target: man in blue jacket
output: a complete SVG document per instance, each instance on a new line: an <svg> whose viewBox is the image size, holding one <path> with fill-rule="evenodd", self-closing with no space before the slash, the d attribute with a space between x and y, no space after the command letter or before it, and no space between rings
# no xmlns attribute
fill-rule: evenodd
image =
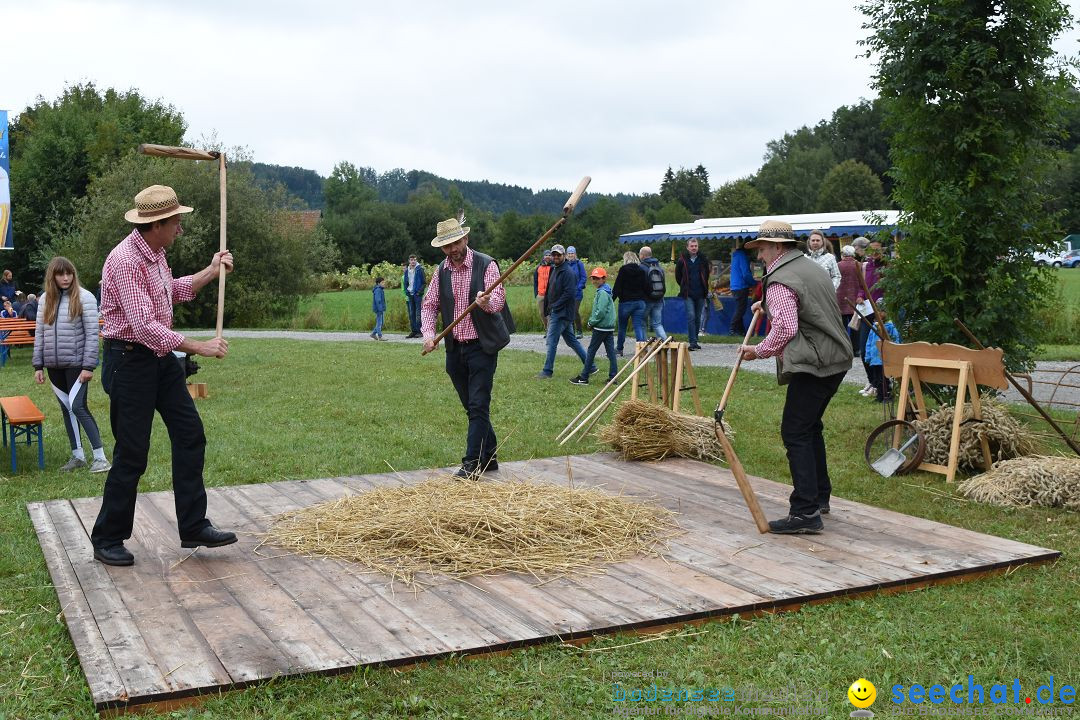
<svg viewBox="0 0 1080 720"><path fill-rule="evenodd" d="M743 335L746 330L744 318L747 308L749 295L756 283L751 268L748 255L740 243L733 252L730 273L730 290L736 301L733 315L730 322L729 333L733 335Z"/></svg>
<svg viewBox="0 0 1080 720"><path fill-rule="evenodd" d="M574 328L577 339L583 338L583 328L579 310L583 297L584 288L588 282L587 275L584 265L577 257L575 246L569 246L566 250L566 265L575 272L576 284L575 301L573 313Z"/></svg>
<svg viewBox="0 0 1080 720"><path fill-rule="evenodd" d="M566 343L576 353L583 364L586 360L586 352L573 333L573 313L576 305L575 298L577 277L565 259L565 248L559 243L551 248L552 267L545 297L546 311L549 316L549 321L546 338L547 352L544 367L536 377L543 380L552 379L554 362L560 336ZM597 371L595 367L589 369L590 373Z"/></svg>
<svg viewBox="0 0 1080 720"><path fill-rule="evenodd" d="M409 256L408 265L404 270L402 287L405 294L410 325L410 333L406 338L422 338L420 308L423 297L426 278L423 268L418 263L416 254L414 254Z"/></svg>

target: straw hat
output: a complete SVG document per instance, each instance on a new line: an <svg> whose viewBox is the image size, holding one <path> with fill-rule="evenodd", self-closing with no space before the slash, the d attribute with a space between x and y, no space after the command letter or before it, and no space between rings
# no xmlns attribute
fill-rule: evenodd
<svg viewBox="0 0 1080 720"><path fill-rule="evenodd" d="M153 185L139 192L135 197L135 207L124 214L125 220L133 224L142 224L164 219L174 215L193 212L193 208L180 205L175 192L171 187L159 185Z"/></svg>
<svg viewBox="0 0 1080 720"><path fill-rule="evenodd" d="M460 225L463 219L451 218L437 223L437 236L431 241L431 245L435 247L440 247L454 242L466 236L470 231L471 227Z"/></svg>
<svg viewBox="0 0 1080 720"><path fill-rule="evenodd" d="M766 220L760 227L756 238L745 243L744 247L748 249L754 249L764 242L781 243L795 243L795 236L792 226L788 223L780 221L770 220Z"/></svg>

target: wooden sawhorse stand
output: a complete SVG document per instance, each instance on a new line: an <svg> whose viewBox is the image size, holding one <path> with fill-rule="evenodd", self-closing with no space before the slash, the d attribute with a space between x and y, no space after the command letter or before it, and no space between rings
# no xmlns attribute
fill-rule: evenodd
<svg viewBox="0 0 1080 720"><path fill-rule="evenodd" d="M953 483L957 469L961 428L965 398L970 398L973 410L973 419L982 420L981 402L975 379L975 370L972 361L908 357L904 359L897 418L904 419L907 408L909 387L913 388L916 398L915 409L919 418L925 420L927 416L925 400L922 390L923 375L932 376L924 379L939 384L952 385L958 388L954 413L948 462L946 466L925 462L919 464L918 469L945 475L948 483ZM985 437L980 437L985 470L990 470L992 460L989 445Z"/></svg>
<svg viewBox="0 0 1080 720"><path fill-rule="evenodd" d="M670 343L654 355L652 364L642 368L641 373L644 377L644 384L648 389L650 402L662 404L675 412L679 412L681 391L691 390L696 413L700 417L702 409L694 370L690 359L688 342ZM639 382L633 382L630 400L637 400L639 389ZM635 372L645 354L639 352L635 360ZM637 349L640 350L647 343L637 342ZM684 373L689 384L683 384Z"/></svg>

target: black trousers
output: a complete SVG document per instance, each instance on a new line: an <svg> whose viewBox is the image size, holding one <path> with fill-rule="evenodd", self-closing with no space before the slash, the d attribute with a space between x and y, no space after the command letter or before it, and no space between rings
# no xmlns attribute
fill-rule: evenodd
<svg viewBox="0 0 1080 720"><path fill-rule="evenodd" d="M811 515L828 502L831 496L831 484L828 471L822 419L828 405L838 389L846 371L827 377L819 377L805 373L794 373L788 387L781 427L781 436L786 449L794 489L789 500L791 515Z"/></svg>
<svg viewBox="0 0 1080 720"><path fill-rule="evenodd" d="M113 464L105 483L102 505L91 535L94 548L112 547L122 543L132 535L138 483L146 469L154 412L159 413L167 428L172 446L172 474L175 506L180 539L190 539L211 523L206 517L207 501L203 478L204 455L206 440L201 420L186 387L184 372L172 352L160 358L143 345L106 339L102 370L103 387L111 398L110 419L114 439Z"/></svg>
<svg viewBox="0 0 1080 720"><path fill-rule="evenodd" d="M446 370L458 394L461 403L468 417L468 428L465 454L462 459L463 467L472 471L478 464L483 465L497 453L497 439L490 421L490 404L494 377L497 365L497 355L484 352L478 340L466 343L456 342L451 350L448 344L446 352Z"/></svg>
<svg viewBox="0 0 1080 720"><path fill-rule="evenodd" d="M735 308L730 322L729 333L733 335L745 335L746 329L743 319L747 308L750 289L745 288L740 290L733 290L732 294L735 299Z"/></svg>

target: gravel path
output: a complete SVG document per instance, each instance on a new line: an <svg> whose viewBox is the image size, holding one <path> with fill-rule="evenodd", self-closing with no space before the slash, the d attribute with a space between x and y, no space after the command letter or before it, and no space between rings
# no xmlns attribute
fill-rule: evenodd
<svg viewBox="0 0 1080 720"><path fill-rule="evenodd" d="M1040 403L1048 403L1052 395L1061 408L1075 410L1080 406L1080 361L1074 362L1039 362L1032 374L1032 394ZM368 333L282 330L228 330L227 338L284 339L336 342L375 342ZM696 367L732 367L736 358L736 344L703 344L702 350L692 353L692 361ZM546 348L544 336L539 334L518 333L511 336L510 349L527 351L543 354ZM861 386L867 382L862 364L856 360L844 379L845 383ZM748 371L775 374L775 363L771 360L744 363L740 369ZM407 339L402 334L384 334L385 341L416 344L420 348L420 339ZM577 368L564 363L556 363L556 375L564 374L568 379ZM1064 381L1077 387L1054 389L1052 383L1058 382L1071 368L1074 372ZM1023 397L1011 387L1005 395L1009 402L1025 403ZM561 342L558 351L559 356L572 356L573 352ZM208 337L212 332L193 331L192 337ZM604 357L602 349L599 356ZM538 363L538 372L542 363Z"/></svg>

